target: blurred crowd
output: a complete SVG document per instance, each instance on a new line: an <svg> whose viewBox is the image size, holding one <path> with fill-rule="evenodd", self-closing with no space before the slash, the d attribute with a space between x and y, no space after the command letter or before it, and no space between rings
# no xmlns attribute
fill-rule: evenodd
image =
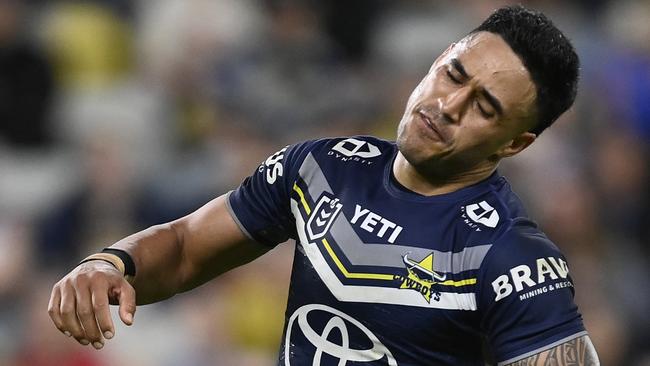
<svg viewBox="0 0 650 366"><path fill-rule="evenodd" d="M437 55L507 1L271 0L118 0L70 1L0 0L0 365L34 366L157 365L274 365L281 334L294 243L285 243L259 259L195 290L161 303L138 308L133 327L117 326L117 335L99 352L60 335L45 312L52 285L85 256L147 226L180 217L239 184L269 154L290 143L323 136L370 134L392 139L408 95ZM574 42L583 63L577 104L523 154L502 164L501 173L507 176L545 232L557 243L567 257L576 287L576 300L604 365L650 365L650 149L650 0L521 1L547 13Z"/></svg>

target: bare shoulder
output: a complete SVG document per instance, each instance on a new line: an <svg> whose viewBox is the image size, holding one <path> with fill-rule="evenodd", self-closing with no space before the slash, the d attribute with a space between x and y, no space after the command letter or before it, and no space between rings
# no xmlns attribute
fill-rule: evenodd
<svg viewBox="0 0 650 366"><path fill-rule="evenodd" d="M507 366L596 366L601 365L594 347L589 337L586 335L578 337L529 357L507 364Z"/></svg>

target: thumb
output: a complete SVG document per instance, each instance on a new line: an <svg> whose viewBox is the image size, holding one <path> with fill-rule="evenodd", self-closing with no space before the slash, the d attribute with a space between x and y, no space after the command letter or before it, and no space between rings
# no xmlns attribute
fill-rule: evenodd
<svg viewBox="0 0 650 366"><path fill-rule="evenodd" d="M136 309L136 296L134 288L125 280L122 285L118 290L117 296L119 305L119 315L124 324L129 325L133 325L133 319Z"/></svg>

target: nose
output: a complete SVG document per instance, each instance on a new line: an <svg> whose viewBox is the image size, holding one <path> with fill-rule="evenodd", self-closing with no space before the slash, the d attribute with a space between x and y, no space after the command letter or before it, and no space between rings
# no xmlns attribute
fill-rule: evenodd
<svg viewBox="0 0 650 366"><path fill-rule="evenodd" d="M445 120L450 123L459 123L469 104L472 92L469 87L462 87L452 92L445 97L440 99L440 110Z"/></svg>

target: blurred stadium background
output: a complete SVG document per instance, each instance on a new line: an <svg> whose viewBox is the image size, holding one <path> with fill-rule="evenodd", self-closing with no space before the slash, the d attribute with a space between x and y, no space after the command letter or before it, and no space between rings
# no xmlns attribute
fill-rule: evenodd
<svg viewBox="0 0 650 366"><path fill-rule="evenodd" d="M133 328L118 326L116 337L100 352L81 346L59 334L45 313L51 286L81 258L136 230L180 216L235 186L268 155L288 143L321 136L373 134L392 139L407 96L433 60L449 43L460 38L505 1L273 0L114 0L72 1L0 0L0 365L230 365L273 365L279 345L293 244L283 244L263 258L202 287L162 303L138 308ZM577 105L524 154L501 167L541 225L567 256L577 288L576 297L604 365L650 365L650 153L650 1L522 1L546 12L574 40L582 60L582 80Z"/></svg>

